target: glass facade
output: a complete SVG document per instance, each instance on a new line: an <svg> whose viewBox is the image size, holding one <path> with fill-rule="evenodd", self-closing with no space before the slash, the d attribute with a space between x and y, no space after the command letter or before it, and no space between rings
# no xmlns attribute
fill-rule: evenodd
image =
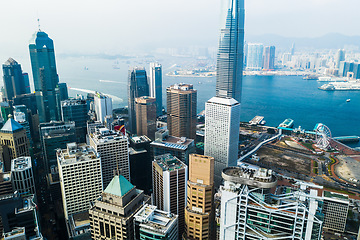
<svg viewBox="0 0 360 240"><path fill-rule="evenodd" d="M244 0L223 0L221 12L222 12L219 44L219 48L217 58L217 69L216 97L222 97L233 98L240 102L241 98L242 73L243 67L244 30L244 19L245 15L244 4Z"/></svg>

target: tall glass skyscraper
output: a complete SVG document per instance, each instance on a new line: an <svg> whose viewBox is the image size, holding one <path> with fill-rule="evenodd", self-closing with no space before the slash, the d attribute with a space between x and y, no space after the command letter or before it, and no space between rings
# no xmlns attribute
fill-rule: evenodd
<svg viewBox="0 0 360 240"><path fill-rule="evenodd" d="M136 121L135 102L135 98L141 97L144 96L149 96L149 85L147 81L147 75L145 69L141 67L136 67L129 70L128 83L128 102L129 120L129 124L128 129L131 133L135 133L136 131Z"/></svg>
<svg viewBox="0 0 360 240"><path fill-rule="evenodd" d="M223 0L221 11L222 11L220 32L219 47L217 58L217 71L216 96L219 97L233 98L240 102L241 102L241 88L242 82L243 60L244 36L244 19L245 15L244 4L244 0Z"/></svg>
<svg viewBox="0 0 360 240"><path fill-rule="evenodd" d="M162 115L162 65L158 63L150 63L150 68L149 87L150 97L155 98L156 98L156 106L157 110L156 111L156 115L158 116Z"/></svg>
<svg viewBox="0 0 360 240"><path fill-rule="evenodd" d="M10 58L2 65L3 69L3 77L4 83L5 93L7 100L12 100L15 96L19 95L27 93L26 92L26 78L23 73L21 67L21 65L16 62L13 58Z"/></svg>
<svg viewBox="0 0 360 240"><path fill-rule="evenodd" d="M55 58L53 40L45 33L40 30L35 34L34 34L29 46L30 55L33 75L35 91L36 100L38 108L40 122L48 122L51 120L60 120L60 97L56 96L59 91L55 89L58 88L59 79L57 74Z"/></svg>

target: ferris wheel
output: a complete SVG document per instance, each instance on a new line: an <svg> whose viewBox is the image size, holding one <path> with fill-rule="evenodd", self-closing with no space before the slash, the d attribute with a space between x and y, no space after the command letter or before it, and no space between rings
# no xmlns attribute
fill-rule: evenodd
<svg viewBox="0 0 360 240"><path fill-rule="evenodd" d="M321 123L318 123L316 129L315 128L316 136L316 146L324 150L327 150L330 146L330 140L332 137L330 129L325 125Z"/></svg>

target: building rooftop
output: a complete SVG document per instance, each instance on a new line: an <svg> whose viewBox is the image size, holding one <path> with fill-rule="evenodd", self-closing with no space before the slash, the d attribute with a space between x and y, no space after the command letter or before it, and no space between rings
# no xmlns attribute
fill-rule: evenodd
<svg viewBox="0 0 360 240"><path fill-rule="evenodd" d="M125 136L120 132L113 131L108 129L109 128L102 127L100 128L98 128L94 129L94 132L90 134L90 137L97 143L104 143L112 141L127 140L127 137Z"/></svg>
<svg viewBox="0 0 360 240"><path fill-rule="evenodd" d="M172 213L159 210L158 210L156 206L146 204L138 211L134 217L136 221L140 223L140 227L150 231L159 233L164 234L168 233L167 232L173 225L177 218L177 215L172 214Z"/></svg>
<svg viewBox="0 0 360 240"><path fill-rule="evenodd" d="M123 196L132 189L135 187L126 179L126 178L121 175L116 175L111 181L104 191L106 193L107 193L121 197Z"/></svg>
<svg viewBox="0 0 360 240"><path fill-rule="evenodd" d="M193 85L192 84L178 83L180 84L176 84L169 86L171 87L166 88L169 90L182 91L197 91L193 89Z"/></svg>
<svg viewBox="0 0 360 240"><path fill-rule="evenodd" d="M1 132L13 133L19 131L23 129L23 126L21 125L12 118L9 118L2 128L1 127Z"/></svg>
<svg viewBox="0 0 360 240"><path fill-rule="evenodd" d="M67 145L67 149L58 150L57 153L58 158L60 163L60 165L72 164L81 161L86 161L100 158L100 157L95 151L92 147L84 143L80 144L72 143L68 143Z"/></svg>
<svg viewBox="0 0 360 240"><path fill-rule="evenodd" d="M31 158L32 157L18 157L20 158L13 159L11 162L11 171L23 171L28 169L32 167Z"/></svg>
<svg viewBox="0 0 360 240"><path fill-rule="evenodd" d="M0 183L5 182L10 182L11 180L11 172L0 172Z"/></svg>
<svg viewBox="0 0 360 240"><path fill-rule="evenodd" d="M170 154L162 154L164 155L159 155L154 157L154 161L164 170L162 171L172 171L184 168L187 168L187 166L176 157L175 157Z"/></svg>
<svg viewBox="0 0 360 240"><path fill-rule="evenodd" d="M206 102L209 103L213 103L222 105L231 106L235 105L240 104L239 102L232 98L226 98L214 97L212 98Z"/></svg>
<svg viewBox="0 0 360 240"><path fill-rule="evenodd" d="M23 236L25 240L25 227L18 227L14 229L11 232L3 233L4 240L17 239L21 239L19 238Z"/></svg>
<svg viewBox="0 0 360 240"><path fill-rule="evenodd" d="M16 61L12 58L11 57L3 64L6 65L17 65L18 64L17 61Z"/></svg>
<svg viewBox="0 0 360 240"><path fill-rule="evenodd" d="M194 145L194 141L193 139L189 139L185 137L177 137L166 135L164 135L164 139L160 140L157 136L159 134L156 134L156 140L151 143L151 145L155 146L159 146L169 148L180 150L186 150L190 145ZM156 133L166 134L167 133L166 131L168 130L161 130Z"/></svg>
<svg viewBox="0 0 360 240"><path fill-rule="evenodd" d="M144 143L151 142L151 139L145 135L141 135L143 136L137 136L129 137L130 141L131 141L136 144L140 143Z"/></svg>
<svg viewBox="0 0 360 240"><path fill-rule="evenodd" d="M271 188L276 186L277 180L275 176L273 175L273 171L269 169L261 168L257 166L243 163L236 167L229 167L224 169L222 173L224 180L247 185L258 187L267 188Z"/></svg>
<svg viewBox="0 0 360 240"><path fill-rule="evenodd" d="M323 191L323 197L326 198L333 200L340 201L345 203L349 203L349 197L348 195L332 192L327 191Z"/></svg>
<svg viewBox="0 0 360 240"><path fill-rule="evenodd" d="M86 101L87 100L79 99L66 99L68 100L61 101L61 106L69 106L82 105L87 104Z"/></svg>
<svg viewBox="0 0 360 240"><path fill-rule="evenodd" d="M66 134L74 134L75 132L75 122L73 121L66 122L60 121L52 121L49 123L40 123L39 127L43 138L49 138L58 136L62 136Z"/></svg>

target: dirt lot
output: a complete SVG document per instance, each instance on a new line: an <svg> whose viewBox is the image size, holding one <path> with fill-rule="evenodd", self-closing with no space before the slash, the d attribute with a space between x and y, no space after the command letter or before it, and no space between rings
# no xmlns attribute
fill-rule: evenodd
<svg viewBox="0 0 360 240"><path fill-rule="evenodd" d="M265 146L260 149L257 153L260 158L259 162L266 166L268 166L276 171L276 168L278 168L290 171L307 175L310 175L311 167L311 159L296 153L286 151L276 150Z"/></svg>
<svg viewBox="0 0 360 240"><path fill-rule="evenodd" d="M346 180L351 182L352 179L360 180L360 170L359 172L360 166L360 161L359 161L356 159L350 157L344 156L338 156L338 158L340 162L335 168L335 171L338 176Z"/></svg>

